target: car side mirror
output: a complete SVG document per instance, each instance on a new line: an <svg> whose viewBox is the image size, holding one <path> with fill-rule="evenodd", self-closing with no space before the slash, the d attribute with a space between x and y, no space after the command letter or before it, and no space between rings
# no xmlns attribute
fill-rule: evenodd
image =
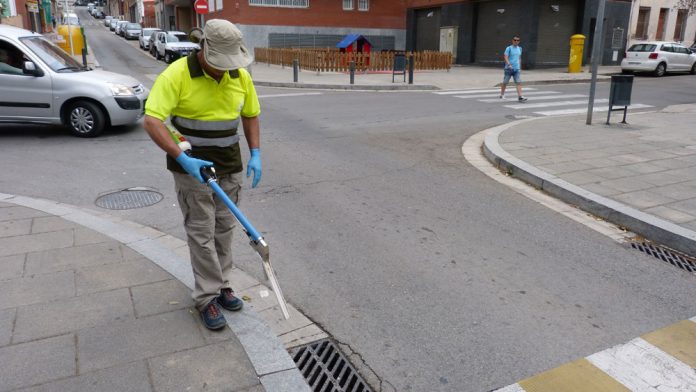
<svg viewBox="0 0 696 392"><path fill-rule="evenodd" d="M39 68L37 68L35 64L31 61L25 61L23 65L23 72L25 75L29 75L33 76L40 77L44 75L43 71Z"/></svg>

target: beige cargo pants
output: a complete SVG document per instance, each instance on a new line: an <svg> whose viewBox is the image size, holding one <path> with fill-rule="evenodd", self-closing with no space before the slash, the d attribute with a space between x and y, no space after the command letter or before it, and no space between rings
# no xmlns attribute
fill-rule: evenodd
<svg viewBox="0 0 696 392"><path fill-rule="evenodd" d="M236 225L236 221L230 210L208 185L202 184L196 179L188 174L172 172L174 178L177 197L184 219L184 225L190 250L190 258L195 281L195 289L191 295L199 312L212 300L219 296L221 288L232 288L230 284L230 273L233 267L232 246L233 230ZM218 184L235 203L239 202L241 183L243 178L241 172L218 177Z"/></svg>

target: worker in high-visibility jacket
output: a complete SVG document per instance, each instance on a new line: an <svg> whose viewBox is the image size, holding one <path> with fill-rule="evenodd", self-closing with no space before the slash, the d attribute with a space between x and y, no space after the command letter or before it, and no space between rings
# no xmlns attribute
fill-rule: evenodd
<svg viewBox="0 0 696 392"><path fill-rule="evenodd" d="M253 173L252 187L256 187L261 178L260 133L259 117L260 105L250 74L244 68L252 62L252 57L244 46L242 33L232 22L220 19L211 19L204 25L200 43L201 49L174 62L158 76L150 92L145 108L144 127L155 143L167 153L167 167L173 174L178 200L183 214L195 284L192 297L206 327L213 330L221 329L227 324L219 306L229 310L240 310L244 302L235 295L230 282L230 275L233 265L231 250L235 219L229 210L205 183L199 169L214 165L221 188L237 203L241 187L243 167L237 130L241 120L246 141L250 151L250 159L247 164L247 178ZM168 119L193 147L190 156L182 152L173 139L165 123Z"/></svg>

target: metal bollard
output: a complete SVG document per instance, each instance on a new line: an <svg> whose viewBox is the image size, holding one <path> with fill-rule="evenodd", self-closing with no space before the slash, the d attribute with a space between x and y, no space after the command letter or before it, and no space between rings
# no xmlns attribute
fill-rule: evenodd
<svg viewBox="0 0 696 392"><path fill-rule="evenodd" d="M350 74L350 84L352 85L354 84L355 70L355 61L351 61L349 66Z"/></svg>
<svg viewBox="0 0 696 392"><path fill-rule="evenodd" d="M294 59L293 62L293 82L297 83L299 78L299 61L298 59Z"/></svg>
<svg viewBox="0 0 696 392"><path fill-rule="evenodd" d="M414 68L414 63L415 63L413 54L409 57L408 66L408 84L413 84Z"/></svg>
<svg viewBox="0 0 696 392"><path fill-rule="evenodd" d="M84 46L82 49L82 60L84 67L87 67L87 50Z"/></svg>

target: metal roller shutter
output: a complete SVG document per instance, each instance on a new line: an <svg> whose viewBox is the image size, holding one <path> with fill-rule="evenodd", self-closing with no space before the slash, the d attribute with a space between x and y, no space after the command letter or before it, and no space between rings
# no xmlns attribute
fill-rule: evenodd
<svg viewBox="0 0 696 392"><path fill-rule="evenodd" d="M570 36L576 33L577 1L573 0L544 0L541 7L538 34L538 41L536 61L536 66L551 65L567 65L569 60L569 42Z"/></svg>
<svg viewBox="0 0 696 392"><path fill-rule="evenodd" d="M477 25L475 57L475 63L484 64L503 63L503 53L506 47L511 44L511 39L514 34L519 34L520 20L520 12L529 12L522 3L528 3L515 0L499 0L479 3Z"/></svg>

